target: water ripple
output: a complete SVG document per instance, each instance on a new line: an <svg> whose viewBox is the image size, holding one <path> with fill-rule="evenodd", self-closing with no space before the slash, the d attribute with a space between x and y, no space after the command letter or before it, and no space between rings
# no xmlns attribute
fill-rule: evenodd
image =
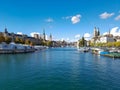
<svg viewBox="0 0 120 90"><path fill-rule="evenodd" d="M54 48L52 49L48 49L43 51L27 54L0 55L0 90L27 90L77 90L88 90L92 89L97 90L119 90L120 88L120 71L119 67L120 65L120 61L119 59L115 60L106 57L94 55L90 53L82 53L78 52L75 48Z"/></svg>

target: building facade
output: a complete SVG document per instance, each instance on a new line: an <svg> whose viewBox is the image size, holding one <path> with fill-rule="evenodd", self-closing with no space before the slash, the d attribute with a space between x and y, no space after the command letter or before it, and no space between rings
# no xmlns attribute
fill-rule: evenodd
<svg viewBox="0 0 120 90"><path fill-rule="evenodd" d="M115 42L115 40L112 34L110 34L110 31L108 34L104 35L100 35L100 33L99 28L96 28L95 26L94 31L93 38L91 40L92 43L104 43L111 42Z"/></svg>
<svg viewBox="0 0 120 90"><path fill-rule="evenodd" d="M16 38L20 40L21 39L23 41L29 40L31 42L35 44L40 44L41 42L41 40L39 39L37 34L34 35L34 37L31 37L24 34L20 35L21 34L9 33L6 27L4 31L5 32L0 32L1 34L0 35L4 35L2 36L10 38L13 40L10 42L15 42Z"/></svg>

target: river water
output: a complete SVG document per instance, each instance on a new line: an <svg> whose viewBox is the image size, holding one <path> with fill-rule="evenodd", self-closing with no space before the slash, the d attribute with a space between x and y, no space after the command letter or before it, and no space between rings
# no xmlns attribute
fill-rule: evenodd
<svg viewBox="0 0 120 90"><path fill-rule="evenodd" d="M74 48L51 48L53 49L48 49L40 51L34 53L20 54L10 54L0 55L0 90L120 90L120 59L115 59L102 56L95 55L90 53L82 53L78 51Z"/></svg>

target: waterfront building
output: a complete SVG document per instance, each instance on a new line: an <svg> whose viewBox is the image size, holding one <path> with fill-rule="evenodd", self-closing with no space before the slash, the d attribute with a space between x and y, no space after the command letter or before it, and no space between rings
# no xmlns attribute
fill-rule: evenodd
<svg viewBox="0 0 120 90"><path fill-rule="evenodd" d="M113 37L103 36L101 37L99 42L101 43L114 42L115 42L115 39Z"/></svg>
<svg viewBox="0 0 120 90"><path fill-rule="evenodd" d="M11 38L13 43L14 42L15 42L16 39L19 39L20 41L20 39L24 41L28 40L33 43L36 44L40 44L41 43L41 39L39 39L39 37L36 33L36 35L33 36L35 37L31 37L24 34L21 34L9 33L6 27L4 31L5 32L0 32L0 36L1 35L5 37Z"/></svg>
<svg viewBox="0 0 120 90"><path fill-rule="evenodd" d="M39 34L39 39L42 40L43 40L43 35L41 34Z"/></svg>
<svg viewBox="0 0 120 90"><path fill-rule="evenodd" d="M100 33L99 28L94 27L96 28L94 28L93 36L91 40L91 43L96 43L97 41L100 37Z"/></svg>
<svg viewBox="0 0 120 90"><path fill-rule="evenodd" d="M45 29L43 29L43 40L46 41L46 38Z"/></svg>
<svg viewBox="0 0 120 90"><path fill-rule="evenodd" d="M117 42L120 42L120 36L116 36L114 37Z"/></svg>
<svg viewBox="0 0 120 90"><path fill-rule="evenodd" d="M50 34L49 39L49 41L52 41L52 34Z"/></svg>
<svg viewBox="0 0 120 90"><path fill-rule="evenodd" d="M96 28L95 26L94 31L93 37L97 37L101 35L100 34L99 28Z"/></svg>
<svg viewBox="0 0 120 90"><path fill-rule="evenodd" d="M97 28L95 26L94 31L93 37L97 37L98 35Z"/></svg>
<svg viewBox="0 0 120 90"><path fill-rule="evenodd" d="M115 40L113 36L110 32L110 31L109 29L109 33L105 35L102 35L99 40L100 44L101 43L114 42L115 42Z"/></svg>
<svg viewBox="0 0 120 90"><path fill-rule="evenodd" d="M92 43L97 43L101 36L100 37L100 32L99 28L96 28L95 26L93 34L93 38L91 40Z"/></svg>
<svg viewBox="0 0 120 90"><path fill-rule="evenodd" d="M34 34L33 37L37 39L39 39L39 34Z"/></svg>
<svg viewBox="0 0 120 90"><path fill-rule="evenodd" d="M93 38L91 40L92 43L104 43L111 42L115 42L115 40L112 34L110 34L110 30L109 29L109 33L105 35L100 35L100 33L99 28L96 28L95 26L94 31Z"/></svg>
<svg viewBox="0 0 120 90"><path fill-rule="evenodd" d="M101 36L97 38L92 38L91 41L93 43L104 43L111 42L115 42L115 41L114 37L111 37L103 35L104 36Z"/></svg>

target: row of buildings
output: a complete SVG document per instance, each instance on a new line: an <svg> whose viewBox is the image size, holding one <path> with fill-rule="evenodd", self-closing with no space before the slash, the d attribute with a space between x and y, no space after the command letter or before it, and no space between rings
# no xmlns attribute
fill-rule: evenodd
<svg viewBox="0 0 120 90"><path fill-rule="evenodd" d="M7 27L6 29L5 27L4 32L0 32L0 36L3 35L1 36L7 37L12 39L11 42L15 42L15 39L18 38L24 40L22 41L28 40L33 43L35 44L33 45L45 45L45 47L48 43L48 47L50 44L50 47L57 47L66 46L69 44L65 41L54 41L52 38L52 34L50 34L47 38L46 32L45 34L45 29L43 29L43 34L35 33L31 36L33 37L23 34L17 34L8 32Z"/></svg>
<svg viewBox="0 0 120 90"><path fill-rule="evenodd" d="M120 41L120 36L113 36L113 33L112 35L109 30L109 33L104 35L100 35L100 33L99 28L96 28L95 26L93 36L91 40L91 43L102 43L113 42Z"/></svg>
<svg viewBox="0 0 120 90"><path fill-rule="evenodd" d="M96 28L94 28L93 36L89 41L85 40L84 41L84 45L81 46L90 46L90 44L94 44L94 45L98 43L102 43L115 42L119 42L120 40L120 36L114 36L111 32L110 34L110 30L107 34L103 35L101 35L100 32L99 28L94 27ZM76 44L78 48L79 47L82 45L80 45L80 41L83 39L81 39L79 40L78 41Z"/></svg>
<svg viewBox="0 0 120 90"><path fill-rule="evenodd" d="M45 41L47 40L52 41L52 34L50 34L50 35L47 39L46 36L44 28L43 30L43 34L39 34L37 33L33 34L33 37L37 39L41 39Z"/></svg>
<svg viewBox="0 0 120 90"><path fill-rule="evenodd" d="M0 32L0 36L1 35L5 37L8 37L12 39L12 42L14 42L15 38L17 38L21 39L25 41L26 40L28 40L36 44L41 44L43 40L44 41L47 41L46 38L45 30L43 30L43 34L41 35L37 34L33 34L33 37L23 34L19 34L11 33L8 32L7 28L5 28L4 32ZM49 41L52 41L52 36L50 33Z"/></svg>

